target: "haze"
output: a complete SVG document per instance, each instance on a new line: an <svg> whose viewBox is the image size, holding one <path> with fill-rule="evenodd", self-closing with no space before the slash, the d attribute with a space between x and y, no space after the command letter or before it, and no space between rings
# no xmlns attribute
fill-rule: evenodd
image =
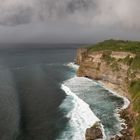
<svg viewBox="0 0 140 140"><path fill-rule="evenodd" d="M139 9L140 1L138 0L85 0L30 0L26 1L20 0L0 0L1 4L0 5L0 43L94 43L98 41L107 39L112 38L118 39L139 40L140 34L140 17L139 19L140 7Z"/></svg>

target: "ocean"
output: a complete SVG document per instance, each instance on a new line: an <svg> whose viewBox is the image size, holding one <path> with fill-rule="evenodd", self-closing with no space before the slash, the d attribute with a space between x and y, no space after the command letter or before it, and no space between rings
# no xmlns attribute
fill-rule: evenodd
<svg viewBox="0 0 140 140"><path fill-rule="evenodd" d="M114 95L110 90L106 89L99 83L90 79L76 76L76 71L78 66L73 63L76 56L76 49L70 48L65 48L61 49L55 48L19 48L1 49L0 52L0 140L85 140L85 133L86 129L92 126L96 122L100 122L104 136L103 140L109 140L113 135L118 134L121 129L121 125L123 122L117 113L124 105L124 98Z"/></svg>

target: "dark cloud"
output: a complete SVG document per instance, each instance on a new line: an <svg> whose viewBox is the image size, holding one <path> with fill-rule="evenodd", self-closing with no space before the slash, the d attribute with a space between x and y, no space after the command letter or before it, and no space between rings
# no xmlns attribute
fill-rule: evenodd
<svg viewBox="0 0 140 140"><path fill-rule="evenodd" d="M139 16L140 10L139 6L140 2L139 0L116 0L118 1L110 0L30 0L26 1L20 0L7 0L3 1L1 0L0 11L0 42L45 42L58 43L62 42L71 43L75 42L80 43L90 43L98 40L111 38L134 39L139 39L140 33L139 34L140 25L140 21Z"/></svg>

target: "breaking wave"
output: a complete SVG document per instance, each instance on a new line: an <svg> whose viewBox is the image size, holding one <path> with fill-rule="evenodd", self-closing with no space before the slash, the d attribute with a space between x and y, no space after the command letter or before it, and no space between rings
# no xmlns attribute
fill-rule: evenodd
<svg viewBox="0 0 140 140"><path fill-rule="evenodd" d="M66 117L69 118L69 121L66 129L57 140L83 140L85 139L85 135L86 129L92 127L96 122L100 122L100 121L94 114L87 103L86 103L70 90L71 89L64 84L66 83L62 84L61 88L65 91L67 96L66 97L62 104L60 105L60 109L62 110L66 110L67 112Z"/></svg>
<svg viewBox="0 0 140 140"><path fill-rule="evenodd" d="M85 139L85 135L86 129L92 126L97 122L100 122L103 134L103 139L108 139L112 137L114 132L117 132L114 134L120 135L119 131L123 128L121 124L123 124L127 127L124 122L124 120L120 118L119 111L128 107L129 103L130 103L128 99L124 97L119 95L111 90L106 88L105 86L100 83L96 82L93 80L84 77L80 77L74 76L69 79L63 82L61 86L61 89L65 91L66 95L66 97L61 105L59 106L61 110L66 113L65 115L68 119L69 121L66 127L66 128L61 134L57 140L70 140L68 139L75 140L83 140ZM102 124L103 122L107 125L112 123L106 123L103 121L108 121L103 119L100 115L105 113L104 110L101 114L102 107L101 110L98 110L98 106L99 104L103 104L108 106L110 104L110 106L114 106L113 108L109 108L111 112L112 109L112 114L114 117L114 121L117 121L111 125L114 125L114 127L111 127L115 130L112 131L111 129L109 130ZM74 64L74 63L69 63L64 65L67 66L71 68L77 70L79 66ZM104 102L103 103L103 98L109 98L109 100ZM113 102L112 98L110 103L110 101L111 96L116 99ZM120 100L121 105L119 105L121 107L117 107L120 102L116 100ZM102 92L104 94L98 94L98 92ZM107 117L105 114L104 118ZM99 118L95 117L97 115ZM109 112L106 114L110 114ZM97 101L97 106L96 104ZM95 115L94 113L95 110Z"/></svg>
<svg viewBox="0 0 140 140"><path fill-rule="evenodd" d="M60 110L66 113L65 116L69 120L67 124L66 128L57 139L58 140L85 140L85 135L86 129L92 127L96 122L100 123L101 127L101 128L103 132L104 137L105 137L103 125L100 122L100 121L93 112L90 108L90 106L80 98L77 95L77 93L72 92L68 84L70 84L70 80L73 84L73 80L69 79L62 83L61 88L66 93L66 97L60 106L59 105ZM79 67L73 63L70 63L66 65L75 69L76 69Z"/></svg>

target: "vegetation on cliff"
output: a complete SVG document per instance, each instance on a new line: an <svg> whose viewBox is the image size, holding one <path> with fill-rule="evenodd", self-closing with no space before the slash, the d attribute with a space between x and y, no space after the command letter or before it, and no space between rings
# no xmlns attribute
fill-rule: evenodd
<svg viewBox="0 0 140 140"><path fill-rule="evenodd" d="M135 111L140 114L140 79L132 82L131 83L129 88L133 101L133 107L134 111ZM136 135L140 135L140 116L139 116L134 119L136 119L135 122L134 127L135 125Z"/></svg>
<svg viewBox="0 0 140 140"><path fill-rule="evenodd" d="M110 65L113 71L119 71L120 66L119 65L120 63L123 64L127 65L129 67L128 72L126 83L128 84L128 89L130 93L132 99L133 105L133 109L136 113L134 123L135 121L134 125L136 136L140 136L140 80L139 76L136 75L139 74L140 74L140 42L138 41L128 41L118 40L114 40L110 39L112 40L107 40L97 44L88 46L87 48L87 52L89 53L94 52L103 52L103 54L102 59L106 61L108 65ZM128 55L127 57L119 59L116 59L110 56L112 51L117 52L129 52L135 54L135 57L132 57Z"/></svg>
<svg viewBox="0 0 140 140"><path fill-rule="evenodd" d="M103 50L118 51L126 51L133 52L135 53L140 52L140 42L138 41L128 41L120 40L116 40L110 39L112 40L107 40L94 45L92 45L88 46L89 50L92 51L103 51L101 50L105 51Z"/></svg>
<svg viewBox="0 0 140 140"><path fill-rule="evenodd" d="M122 59L123 62L128 64L131 68L136 70L140 70L140 41L128 41L120 40L116 40L110 39L112 40L108 40L95 44L96 45L91 45L86 48L88 48L88 52L104 51L104 59L106 59L109 63L109 61L113 61L114 60L111 56L110 58L110 52L113 51L129 52L137 54L136 55L135 59L128 56L124 59ZM120 59L119 61L121 61Z"/></svg>

